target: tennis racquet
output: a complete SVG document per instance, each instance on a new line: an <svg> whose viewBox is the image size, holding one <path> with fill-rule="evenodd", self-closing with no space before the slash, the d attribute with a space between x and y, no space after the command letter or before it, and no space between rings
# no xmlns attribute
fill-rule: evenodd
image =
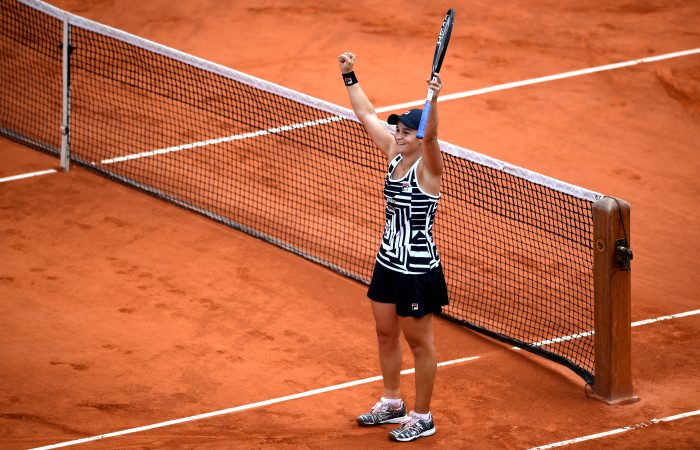
<svg viewBox="0 0 700 450"><path fill-rule="evenodd" d="M454 9L450 8L448 11L444 20L438 37L432 65L431 78L435 79L434 74L439 73L445 56L453 26L454 22ZM424 136L428 118L429 116L433 94L433 90L429 88L419 127L416 136L422 139Z"/></svg>

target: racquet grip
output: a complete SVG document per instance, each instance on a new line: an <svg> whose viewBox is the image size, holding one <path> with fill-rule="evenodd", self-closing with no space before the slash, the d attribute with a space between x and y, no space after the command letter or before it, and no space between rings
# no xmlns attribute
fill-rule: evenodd
<svg viewBox="0 0 700 450"><path fill-rule="evenodd" d="M431 106L431 102L429 98L425 103L416 137L420 139L424 137Z"/></svg>

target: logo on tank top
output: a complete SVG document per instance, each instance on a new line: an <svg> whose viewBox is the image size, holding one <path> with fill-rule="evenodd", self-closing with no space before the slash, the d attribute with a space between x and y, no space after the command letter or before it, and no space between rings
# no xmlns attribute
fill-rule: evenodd
<svg viewBox="0 0 700 450"><path fill-rule="evenodd" d="M410 183L407 181L403 181L402 184L402 192L405 192L410 190Z"/></svg>
<svg viewBox="0 0 700 450"><path fill-rule="evenodd" d="M388 198L387 201L387 206L389 210L389 211L393 213L395 206L395 199L391 198Z"/></svg>

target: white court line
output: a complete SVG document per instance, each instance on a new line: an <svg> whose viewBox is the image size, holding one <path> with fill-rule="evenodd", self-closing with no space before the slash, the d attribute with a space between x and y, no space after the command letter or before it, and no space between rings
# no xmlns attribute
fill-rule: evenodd
<svg viewBox="0 0 700 450"><path fill-rule="evenodd" d="M101 160L101 163L105 165L145 157L159 155L195 148L238 140L256 137L271 134L275 134L302 128L338 121L344 117L336 116L331 117L279 127L262 130L212 139L186 144L161 149L122 156L110 159Z"/></svg>
<svg viewBox="0 0 700 450"><path fill-rule="evenodd" d="M700 314L700 309L696 309L698 310L694 310L676 314L658 317L659 318L650 319L634 322L630 326L634 327L654 323L667 320L684 317Z"/></svg>
<svg viewBox="0 0 700 450"><path fill-rule="evenodd" d="M542 450L554 448L605 437L622 433L642 428L659 423L673 421L693 416L700 415L700 410L697 410L688 412L666 417L659 419L653 419L633 425L591 435L585 436L536 447L532 448L528 450Z"/></svg>
<svg viewBox="0 0 700 450"><path fill-rule="evenodd" d="M194 421L228 414L298 399L315 395L382 380L382 375L368 378L353 381L317 389L307 391L300 393L272 399L248 404L212 412L192 416L158 423L95 436L31 449L32 450L40 450L51 449L75 445L112 437L120 436ZM438 367L442 367L479 359L479 356L474 356L437 363ZM414 373L416 369L412 368L401 371L402 375Z"/></svg>
<svg viewBox="0 0 700 450"><path fill-rule="evenodd" d="M54 173L56 173L56 169L50 169L48 170L40 171L12 176L3 178L0 178L0 183L12 181L38 176Z"/></svg>
<svg viewBox="0 0 700 450"><path fill-rule="evenodd" d="M700 309L665 316L661 316L656 318L643 320L631 323L631 327L635 327L663 321L673 319L685 317L700 314ZM545 340L528 344L531 346L539 347L555 343L564 342L566 341L594 335L594 331L589 331L581 333ZM513 347L514 350L520 350L520 347Z"/></svg>
<svg viewBox="0 0 700 450"><path fill-rule="evenodd" d="M42 447L38 447L31 450L41 450L58 448L81 444L107 438L140 432L218 416L279 403L364 384L382 380L381 376L367 378L291 395L212 412L134 428L66 442ZM636 322L631 326L638 326L666 320L700 314L700 309ZM438 363L438 367L442 367L468 361L479 359L479 356L475 356ZM401 371L403 375L416 372L414 368ZM583 335L573 335L569 337L558 338L564 340L572 339L576 336L580 337ZM670 418L657 419L663 421ZM611 435L616 433L607 432ZM552 342L557 342L553 338Z"/></svg>
<svg viewBox="0 0 700 450"><path fill-rule="evenodd" d="M460 92L452 94L442 95L438 98L438 102L458 99L509 89L577 76L629 67L635 65L696 54L700 54L700 48L693 49L627 61L561 73L552 75L495 85L490 87ZM424 105L425 99L383 107L376 109L377 113L391 111Z"/></svg>
<svg viewBox="0 0 700 450"><path fill-rule="evenodd" d="M615 69L646 63L696 54L700 54L700 48L692 49L617 63L530 79L502 84L484 88L439 96L439 101L444 101L458 99L508 89L539 83ZM102 160L101 164L111 164L146 157L158 155L227 142L289 131L300 128L332 122L345 119L340 116L333 116L327 118L275 128L206 140L150 151L133 154ZM392 111L411 107L424 105L425 99L416 101L376 108L377 113Z"/></svg>

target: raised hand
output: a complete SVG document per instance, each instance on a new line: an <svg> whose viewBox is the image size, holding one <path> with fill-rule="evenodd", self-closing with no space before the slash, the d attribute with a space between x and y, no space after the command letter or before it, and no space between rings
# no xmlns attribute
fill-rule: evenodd
<svg viewBox="0 0 700 450"><path fill-rule="evenodd" d="M351 52L346 52L338 56L338 60L340 69L342 74L348 73L354 70L355 58L355 54Z"/></svg>
<svg viewBox="0 0 700 450"><path fill-rule="evenodd" d="M427 79L428 87L432 90L433 94L432 99L437 99L441 90L442 86L442 81L440 76L438 73L434 73L432 77Z"/></svg>

